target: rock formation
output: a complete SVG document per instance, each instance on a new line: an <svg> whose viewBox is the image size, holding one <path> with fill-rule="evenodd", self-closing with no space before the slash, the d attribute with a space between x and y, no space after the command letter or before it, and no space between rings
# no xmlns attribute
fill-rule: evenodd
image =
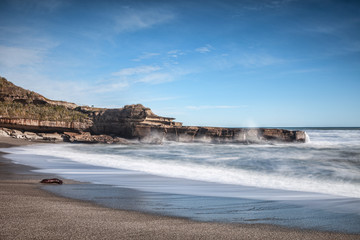
<svg viewBox="0 0 360 240"><path fill-rule="evenodd" d="M54 178L50 179L43 179L39 182L41 183L52 184L61 184L59 185L63 184L63 181L57 178Z"/></svg>
<svg viewBox="0 0 360 240"><path fill-rule="evenodd" d="M65 141L73 142L104 143L129 143L124 139L134 139L149 143L160 143L164 140L186 142L210 142L219 143L234 142L239 143L286 142L305 142L306 134L302 131L293 131L281 129L247 128L231 128L209 127L183 126L173 118L157 116L149 109L140 104L128 105L118 109L95 108L86 106L79 106L73 103L50 100L39 94L19 87L0 77L0 126L9 130L0 130L0 133L23 138L36 140L41 139L46 141L46 134L55 134ZM22 132L15 133L10 131L15 129Z"/></svg>
<svg viewBox="0 0 360 240"><path fill-rule="evenodd" d="M18 118L9 118L0 118L0 126L8 128L20 129L21 130L37 132L59 132L72 131L77 132L88 131L92 125L92 121L84 122L79 122L75 121L71 122L63 121L58 121L40 120L36 119Z"/></svg>

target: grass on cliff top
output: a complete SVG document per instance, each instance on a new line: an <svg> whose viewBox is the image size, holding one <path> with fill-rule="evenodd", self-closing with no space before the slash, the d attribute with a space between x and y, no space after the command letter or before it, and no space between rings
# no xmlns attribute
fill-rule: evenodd
<svg viewBox="0 0 360 240"><path fill-rule="evenodd" d="M89 118L86 114L73 110L67 109L65 106L47 105L23 104L14 102L0 102L0 117L11 118L22 118L38 120L62 121L69 122L84 122Z"/></svg>
<svg viewBox="0 0 360 240"><path fill-rule="evenodd" d="M10 94L14 96L21 96L26 97L29 99L33 99L37 97L41 97L41 95L36 93L32 91L27 90L17 86L11 82L6 79L7 78L0 77L0 94Z"/></svg>

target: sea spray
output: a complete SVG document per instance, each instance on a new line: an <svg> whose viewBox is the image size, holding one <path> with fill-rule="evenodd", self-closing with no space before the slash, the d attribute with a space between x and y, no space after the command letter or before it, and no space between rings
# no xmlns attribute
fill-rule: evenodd
<svg viewBox="0 0 360 240"><path fill-rule="evenodd" d="M311 141L309 136L307 132L305 130L305 143L310 143Z"/></svg>
<svg viewBox="0 0 360 240"><path fill-rule="evenodd" d="M339 196L360 198L360 171L359 160L360 152L359 147L360 131L351 132L347 131L314 131L308 131L312 141L305 144L256 144L252 145L234 144L186 143L165 142L161 145L138 144L132 145L73 145L69 144L55 145L49 150L48 146L34 146L23 149L23 153L57 157L87 165L123 170L135 171L140 173L163 177L202 181L212 183L237 185L261 188L318 193ZM37 167L46 168L54 168L43 162ZM165 191L157 187L156 191ZM149 189L153 189L150 185L146 184ZM351 140L346 138L352 136Z"/></svg>
<svg viewBox="0 0 360 240"><path fill-rule="evenodd" d="M360 129L341 130L337 129L311 129L307 131L311 141L304 144L252 144L248 145L229 143L225 144L165 142L161 145L147 144L117 145L53 144L35 145L1 150L11 154L4 155L16 162L37 167L36 171L95 184L65 184L60 187L43 186L48 190L66 197L93 201L107 207L149 212L158 214L184 217L202 221L209 221L274 224L284 226L354 233L359 234L360 214Z"/></svg>

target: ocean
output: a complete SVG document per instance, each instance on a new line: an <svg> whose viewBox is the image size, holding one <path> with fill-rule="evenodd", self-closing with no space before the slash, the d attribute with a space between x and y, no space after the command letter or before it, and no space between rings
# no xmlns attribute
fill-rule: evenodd
<svg viewBox="0 0 360 240"><path fill-rule="evenodd" d="M55 174L62 177L89 183L85 184L43 185L44 189L63 196L92 201L108 207L146 212L156 214L189 218L197 221L270 224L288 227L352 233L360 233L360 128L306 128L301 130L305 130L309 138L306 143L268 144L236 144L188 143L166 142L160 145L134 143L129 145L81 144L42 144L5 149L1 150L10 154L5 156L17 163L33 166L36 172Z"/></svg>

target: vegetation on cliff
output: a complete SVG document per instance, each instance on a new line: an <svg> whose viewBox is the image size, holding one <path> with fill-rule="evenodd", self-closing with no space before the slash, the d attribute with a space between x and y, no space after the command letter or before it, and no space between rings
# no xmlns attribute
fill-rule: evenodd
<svg viewBox="0 0 360 240"><path fill-rule="evenodd" d="M37 93L17 86L4 78L0 77L0 118L18 118L47 121L48 120L52 121L75 122L84 122L89 119L88 115L79 111L74 110L75 104L59 101L55 101L48 99Z"/></svg>
<svg viewBox="0 0 360 240"><path fill-rule="evenodd" d="M21 118L39 120L61 121L70 122L84 122L89 119L88 115L72 109L68 109L64 106L48 105L24 104L16 102L0 102L0 117L5 118Z"/></svg>
<svg viewBox="0 0 360 240"><path fill-rule="evenodd" d="M6 79L2 77L0 77L0 100L3 101L8 102L17 101L21 101L24 103L31 103L35 101L46 101L47 99L39 94L29 90L27 90L17 86Z"/></svg>
<svg viewBox="0 0 360 240"><path fill-rule="evenodd" d="M21 87L17 86L6 79L2 77L0 77L0 101L7 102L19 102L24 104L49 105L54 105L63 106L69 109L74 109L79 106L76 105L76 104L68 102L62 101L51 100L35 92L21 88Z"/></svg>

